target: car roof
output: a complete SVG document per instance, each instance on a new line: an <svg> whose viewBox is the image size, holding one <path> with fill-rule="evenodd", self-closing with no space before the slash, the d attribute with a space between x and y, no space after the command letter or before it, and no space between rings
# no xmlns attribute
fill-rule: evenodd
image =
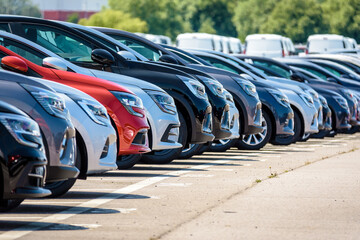
<svg viewBox="0 0 360 240"><path fill-rule="evenodd" d="M315 35L311 35L308 37L308 41L315 40L343 40L345 39L344 36L335 34L313 34Z"/></svg>
<svg viewBox="0 0 360 240"><path fill-rule="evenodd" d="M256 40L260 39L271 40L282 40L284 37L280 35L274 34L251 34L253 35L248 35L245 40L247 41L250 40Z"/></svg>

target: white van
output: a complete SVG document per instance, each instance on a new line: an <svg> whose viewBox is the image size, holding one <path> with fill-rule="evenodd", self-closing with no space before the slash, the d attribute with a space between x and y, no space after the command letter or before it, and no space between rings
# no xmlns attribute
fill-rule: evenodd
<svg viewBox="0 0 360 240"><path fill-rule="evenodd" d="M240 39L231 37L229 37L230 53L239 54L237 53L242 53L242 47Z"/></svg>
<svg viewBox="0 0 360 240"><path fill-rule="evenodd" d="M316 34L314 35L310 35L307 40L307 49L306 53L325 53L333 51L338 51L350 49L350 44L346 39L344 36L333 34Z"/></svg>
<svg viewBox="0 0 360 240"><path fill-rule="evenodd" d="M203 33L185 33L183 34L179 34L176 39L176 43L177 47L181 48L190 49L198 49L215 50L215 45L214 40L211 34Z"/></svg>
<svg viewBox="0 0 360 240"><path fill-rule="evenodd" d="M251 34L253 35L248 35L245 40L245 51L244 51L246 55L260 56L272 58L279 57L284 57L289 55L289 51L286 47L285 38L280 35L272 34Z"/></svg>

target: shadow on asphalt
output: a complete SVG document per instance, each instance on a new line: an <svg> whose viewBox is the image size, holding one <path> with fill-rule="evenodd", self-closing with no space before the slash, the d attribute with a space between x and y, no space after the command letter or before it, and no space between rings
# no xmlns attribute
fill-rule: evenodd
<svg viewBox="0 0 360 240"><path fill-rule="evenodd" d="M208 170L200 169L193 169L179 168L173 167L175 168L169 167L158 167L160 166L153 167L153 165L148 167L144 166L135 166L131 169L134 170L146 170L163 171L177 171L181 170L192 171L206 171ZM174 162L171 163L166 165L167 166L171 166Z"/></svg>
<svg viewBox="0 0 360 240"><path fill-rule="evenodd" d="M36 205L36 203L30 203L32 204L24 203L19 206L19 207L10 212L5 213L8 215L8 216L12 214L61 214L61 212L66 210L66 214L79 214L79 212L84 211L80 214L112 214L119 213L119 211L117 210L102 208L93 208L89 209L88 207L75 207L67 205L68 206L59 205L61 204L57 205L55 201L54 204L46 204Z"/></svg>
<svg viewBox="0 0 360 240"><path fill-rule="evenodd" d="M112 172L104 173L100 175L96 175L90 176L94 178L98 178L105 177L103 178L110 177L144 177L146 178L160 176L160 174L143 173L139 173L123 172L120 170L116 172ZM174 175L167 175L161 174L162 177L178 177ZM137 169L135 167L129 171Z"/></svg>
<svg viewBox="0 0 360 240"><path fill-rule="evenodd" d="M124 194L118 193L120 194L115 193L97 192L90 192L92 191L86 192L82 191L70 190L67 194L63 196L58 198L59 199L96 199L94 198L101 199L107 199L110 197L116 199L147 199L151 197L149 197L144 195L128 194Z"/></svg>
<svg viewBox="0 0 360 240"><path fill-rule="evenodd" d="M14 221L10 221L6 220L7 221L0 220L0 231L9 231L18 228L17 231L49 231L70 230L86 230L89 228L82 226L73 225L57 223L39 222ZM34 228L40 228L35 230L34 229Z"/></svg>

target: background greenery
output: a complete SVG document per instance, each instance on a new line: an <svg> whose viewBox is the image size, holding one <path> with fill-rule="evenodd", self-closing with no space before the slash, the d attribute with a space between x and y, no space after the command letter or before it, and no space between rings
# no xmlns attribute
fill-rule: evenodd
<svg viewBox="0 0 360 240"><path fill-rule="evenodd" d="M179 33L188 32L200 32L215 33L221 35L237 37L244 40L247 35L255 33L274 33L284 35L291 38L295 42L306 42L307 36L316 33L335 33L355 38L360 43L360 0L109 0L109 8L93 15L88 19L80 19L74 14L67 20L85 25L92 25L116 28L134 32L145 32L156 34L166 35L174 39ZM41 12L27 0L0 0L0 13L4 13L39 16Z"/></svg>

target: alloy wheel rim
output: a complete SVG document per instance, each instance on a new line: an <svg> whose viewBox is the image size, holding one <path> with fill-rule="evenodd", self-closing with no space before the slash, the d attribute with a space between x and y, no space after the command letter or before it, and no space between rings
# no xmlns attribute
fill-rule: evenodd
<svg viewBox="0 0 360 240"><path fill-rule="evenodd" d="M268 126L267 128L267 123L263 117L262 125L263 129L263 131L262 132L255 134L245 135L242 137L242 141L246 144L251 146L255 146L262 143L264 140L266 136L268 131L267 132Z"/></svg>

